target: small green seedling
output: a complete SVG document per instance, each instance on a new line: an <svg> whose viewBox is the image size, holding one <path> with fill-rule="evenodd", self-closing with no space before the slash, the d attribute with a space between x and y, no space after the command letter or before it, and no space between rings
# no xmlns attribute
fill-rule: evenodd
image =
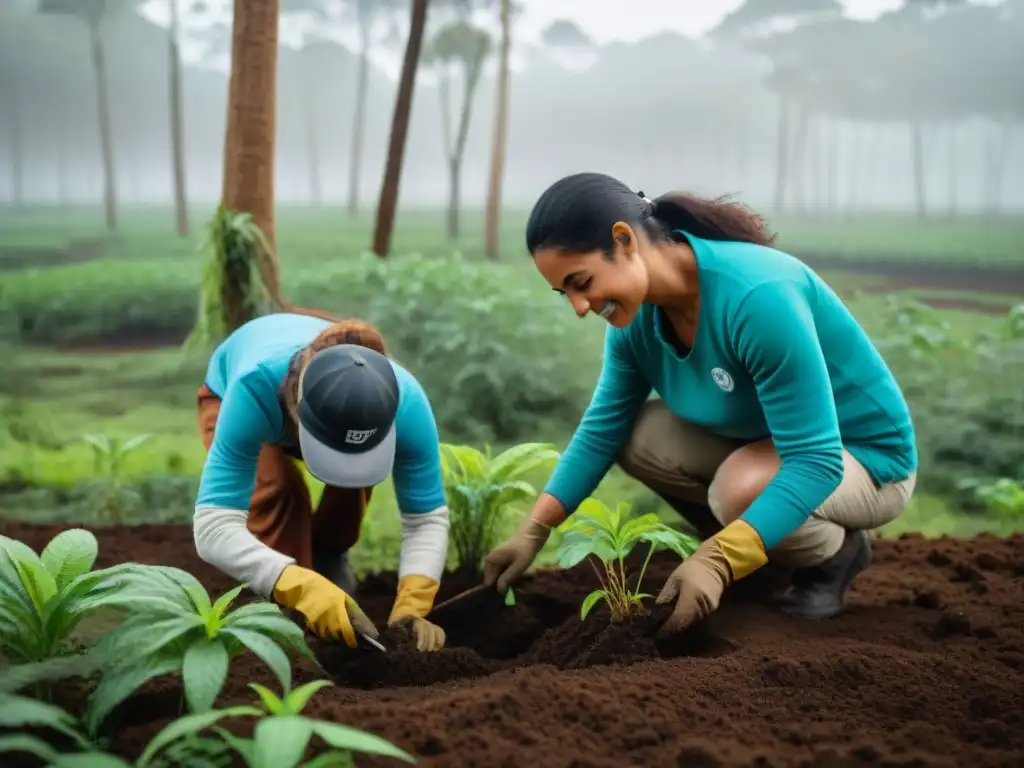
<svg viewBox="0 0 1024 768"><path fill-rule="evenodd" d="M241 738L220 727L212 728L250 768L317 768L321 766L355 766L350 754L354 752L397 759L412 763L416 761L411 755L384 739L356 728L336 723L320 721L301 715L302 710L314 693L332 683L326 680L315 680L297 688L281 698L262 685L249 683L262 700L263 710L254 710L254 714L264 715L256 725L252 739ZM309 761L300 763L314 734L332 748Z"/></svg>
<svg viewBox="0 0 1024 768"><path fill-rule="evenodd" d="M470 446L441 444L442 469L451 522L451 535L459 564L480 571L484 557L495 544L496 531L506 512L517 504L537 497L537 490L522 478L532 472L553 464L560 457L554 445L545 443L522 443L492 457L489 446L482 452Z"/></svg>
<svg viewBox="0 0 1024 768"><path fill-rule="evenodd" d="M1024 484L1008 478L1001 478L992 483L979 484L974 491L996 518L999 531L1008 536L1024 524Z"/></svg>
<svg viewBox="0 0 1024 768"><path fill-rule="evenodd" d="M81 529L70 529L57 534L38 555L24 543L0 535L0 656L6 664L23 664L42 661L75 652L71 635L84 617L100 607L116 603L119 586L118 568L91 571L98 554L98 542L91 532Z"/></svg>
<svg viewBox="0 0 1024 768"><path fill-rule="evenodd" d="M653 551L660 546L669 549L685 559L697 548L698 542L691 537L666 525L653 513L630 517L630 505L620 501L613 510L597 499L587 498L578 508L574 514L558 528L564 534L557 555L559 565L564 568L570 568L591 557L601 562L604 574L597 568L593 559L589 560L602 586L585 597L581 607L581 621L602 600L607 601L613 621L625 619L643 606L643 600L652 596L638 591ZM637 576L635 589L630 589L624 561L638 542L650 543L650 549Z"/></svg>
<svg viewBox="0 0 1024 768"><path fill-rule="evenodd" d="M116 630L103 639L110 656L124 659L108 669L91 697L87 720L90 732L94 733L102 721L116 706L149 680L161 675L181 672L185 699L190 712L209 712L223 687L231 658L246 649L261 659L273 672L285 690L291 687L291 668L286 649L295 651L315 664L316 660L305 642L303 631L298 625L284 616L275 604L262 601L245 605L229 613L227 608L245 586L241 584L212 602L205 588L187 572L173 567L136 565L127 570L127 586L121 591L120 600L130 613Z"/></svg>

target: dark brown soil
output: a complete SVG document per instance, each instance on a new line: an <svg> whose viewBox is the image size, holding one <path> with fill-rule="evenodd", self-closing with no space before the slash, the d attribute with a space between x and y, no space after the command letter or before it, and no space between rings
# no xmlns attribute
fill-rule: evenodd
<svg viewBox="0 0 1024 768"><path fill-rule="evenodd" d="M368 729L418 755L420 765L443 766L899 766L1024 766L1024 535L1003 541L986 535L970 541L906 539L876 542L874 566L856 582L846 614L819 624L783 616L763 601L766 584L740 582L705 625L669 642L652 637L665 613L658 611L622 626L610 625L602 609L581 623L578 606L594 583L590 569L539 572L517 585L514 607L486 595L444 614L449 647L430 656L409 650L408 630L394 627L381 633L388 653L310 643L336 683L312 699L307 714ZM231 581L196 558L189 528L145 525L137 528L99 529L101 566L128 560L179 565L196 575L216 594L232 587ZM181 697L174 679L149 685L111 718L113 749L130 758L173 715ZM267 669L244 655L236 659L219 705L251 701L250 680L277 687ZM393 598L394 573L366 578L356 596L372 619L383 623ZM0 520L0 532L40 548L60 527L24 525ZM675 564L671 556L654 558L647 590L656 592ZM446 577L439 601L473 585L463 576ZM82 693L69 685L61 694L70 707L81 706ZM297 683L315 678L314 670L299 665Z"/></svg>

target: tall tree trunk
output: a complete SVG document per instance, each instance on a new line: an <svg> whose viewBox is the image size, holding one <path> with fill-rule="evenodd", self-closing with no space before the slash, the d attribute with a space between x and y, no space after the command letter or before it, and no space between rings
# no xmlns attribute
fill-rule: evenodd
<svg viewBox="0 0 1024 768"><path fill-rule="evenodd" d="M985 199L984 211L987 215L998 216L1002 207L1002 193L1004 173L1007 165L1012 143L1013 124L1011 120L1004 118L994 125L994 131L986 144L985 181L984 179Z"/></svg>
<svg viewBox="0 0 1024 768"><path fill-rule="evenodd" d="M511 33L510 8L511 0L501 0L501 27L502 31L492 144L488 194L485 211L485 255L489 260L499 260L501 199L504 165L507 147L507 128L509 108L509 90L510 70L509 66Z"/></svg>
<svg viewBox="0 0 1024 768"><path fill-rule="evenodd" d="M826 207L831 214L835 214L839 204L838 195L839 165L843 124L839 121L834 119L827 122L828 132L825 181L826 189Z"/></svg>
<svg viewBox="0 0 1024 768"><path fill-rule="evenodd" d="M55 142L57 154L57 163L58 205L62 208L68 208L70 204L69 170L68 165L68 137L64 119L53 121L56 128Z"/></svg>
<svg viewBox="0 0 1024 768"><path fill-rule="evenodd" d="M917 218L923 220L927 214L927 204L924 171L923 142L923 128L919 121L913 121L910 125L912 149L912 169L914 188L915 209Z"/></svg>
<svg viewBox="0 0 1024 768"><path fill-rule="evenodd" d="M806 198L807 176L806 170L810 144L808 140L810 119L807 109L799 103L796 107L796 124L791 148L792 154L792 187L795 193L793 203L793 210L799 214L805 212L806 206Z"/></svg>
<svg viewBox="0 0 1024 768"><path fill-rule="evenodd" d="M385 258L389 252L399 192L400 180L413 98L416 74L420 58L427 15L428 0L412 0L410 27L392 122L385 172L382 182L372 247L373 252L380 258Z"/></svg>
<svg viewBox="0 0 1024 768"><path fill-rule="evenodd" d="M358 216L359 202L359 191L363 145L363 132L365 121L366 104L370 64L368 55L370 46L370 27L368 19L360 18L361 53L357 78L356 103L354 112L349 169L349 185L347 211L350 216Z"/></svg>
<svg viewBox="0 0 1024 768"><path fill-rule="evenodd" d="M777 128L775 188L774 193L774 206L776 215L782 214L785 209L787 184L789 177L790 154L789 150L791 102L784 97L780 97Z"/></svg>
<svg viewBox="0 0 1024 768"><path fill-rule="evenodd" d="M311 71L304 79L302 84L304 103L304 111L306 131L307 159L311 201L314 206L320 206L322 202L322 190L317 120L316 100L313 88L316 81L314 75Z"/></svg>
<svg viewBox="0 0 1024 768"><path fill-rule="evenodd" d="M19 208L24 205L24 102L21 96L21 88L18 83L14 83L11 89L11 105L12 105L9 136L10 140L11 164L11 202L13 207Z"/></svg>
<svg viewBox="0 0 1024 768"><path fill-rule="evenodd" d="M280 284L276 254L275 211L274 207L277 92L278 32L279 0L234 0L231 64L224 160L222 203L226 210L249 213L272 247L270 262L264 279L273 295L280 295Z"/></svg>
<svg viewBox="0 0 1024 768"><path fill-rule="evenodd" d="M178 0L169 0L171 19L169 34L169 70L170 108L172 147L172 167L177 233L181 236L187 236L189 232L187 202L184 133L184 116L181 63L179 42L180 30Z"/></svg>
<svg viewBox="0 0 1024 768"><path fill-rule="evenodd" d="M451 203L456 206L460 206L460 189L461 165L464 157L471 117L474 97L482 70L483 58L465 65L464 72L464 82L463 101L458 130L451 156ZM448 237L453 240L459 239L459 212L457 208L449 212L449 218Z"/></svg>
<svg viewBox="0 0 1024 768"><path fill-rule="evenodd" d="M950 219L956 219L958 212L958 154L957 149L958 127L956 121L951 121L949 125L948 164L948 215Z"/></svg>
<svg viewBox="0 0 1024 768"><path fill-rule="evenodd" d="M104 205L106 226L109 231L115 231L118 225L117 218L116 166L114 156L111 118L109 102L107 74L104 48L99 20L91 20L88 26L93 67L95 79L98 126L101 144L101 154L104 179Z"/></svg>
<svg viewBox="0 0 1024 768"><path fill-rule="evenodd" d="M461 156L456 155L450 159L449 170L450 177L449 188L449 202L447 218L447 233L449 238L457 239L459 235L460 193L461 163Z"/></svg>

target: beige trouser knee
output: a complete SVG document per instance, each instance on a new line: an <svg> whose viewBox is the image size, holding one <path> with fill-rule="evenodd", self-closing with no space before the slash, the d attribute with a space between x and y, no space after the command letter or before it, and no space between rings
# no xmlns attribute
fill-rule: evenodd
<svg viewBox="0 0 1024 768"><path fill-rule="evenodd" d="M728 456L745 443L713 434L674 415L661 400L652 400L644 404L636 420L630 437L619 458L619 464L627 473L664 497L707 506L718 521L724 525L730 516L718 499L716 482L718 470ZM844 476L839 486L808 520L768 552L769 560L784 566L800 568L818 565L833 556L843 544L846 530L870 530L889 523L904 511L915 488L916 474L900 482L877 487L865 469L854 457L844 450Z"/></svg>

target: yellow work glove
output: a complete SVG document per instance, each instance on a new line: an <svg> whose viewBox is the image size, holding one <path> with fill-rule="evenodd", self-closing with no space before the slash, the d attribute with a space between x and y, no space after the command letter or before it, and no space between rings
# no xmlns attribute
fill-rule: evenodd
<svg viewBox="0 0 1024 768"><path fill-rule="evenodd" d="M355 648L358 643L357 631L376 639L380 636L378 631L353 598L329 580L314 571L291 564L286 567L275 584L273 595L275 601L302 614L306 619L308 628L318 636L327 640L336 640L340 636L348 646Z"/></svg>
<svg viewBox="0 0 1024 768"><path fill-rule="evenodd" d="M724 590L731 584L755 571L767 563L767 556L758 533L746 522L738 519L729 524L713 536L702 543L695 552L673 571L656 599L657 605L675 601L674 611L660 630L661 634L678 632L705 618L717 609Z"/></svg>
<svg viewBox="0 0 1024 768"><path fill-rule="evenodd" d="M440 584L435 580L423 575L407 575L400 580L395 602L388 620L388 626L405 621L409 621L419 651L435 651L443 648L446 638L445 631L425 618L432 608Z"/></svg>

